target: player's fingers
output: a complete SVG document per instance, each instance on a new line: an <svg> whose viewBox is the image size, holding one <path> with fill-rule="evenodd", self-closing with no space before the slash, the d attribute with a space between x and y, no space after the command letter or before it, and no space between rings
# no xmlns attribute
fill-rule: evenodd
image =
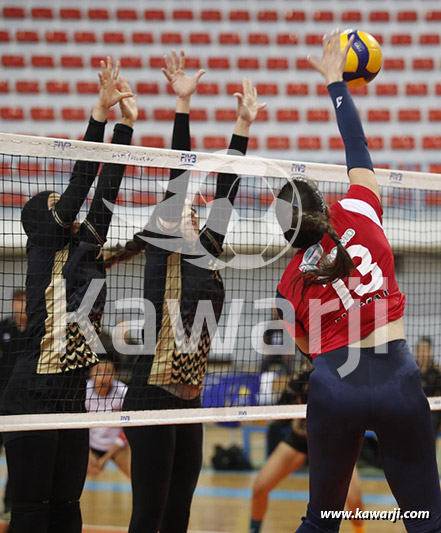
<svg viewBox="0 0 441 533"><path fill-rule="evenodd" d="M256 100L258 95L257 92L257 88L255 87L254 86L252 90L253 92L253 96L254 100Z"/></svg>
<svg viewBox="0 0 441 533"><path fill-rule="evenodd" d="M174 71L172 61L168 55L164 55L164 60L167 68L170 73Z"/></svg>
<svg viewBox="0 0 441 533"><path fill-rule="evenodd" d="M328 48L331 38L329 34L324 34L322 41L323 52L324 50L325 52Z"/></svg>
<svg viewBox="0 0 441 533"><path fill-rule="evenodd" d="M184 70L185 64L185 54L183 49L180 50L179 63L179 69Z"/></svg>
<svg viewBox="0 0 441 533"><path fill-rule="evenodd" d="M103 84L104 80L103 79L102 73L100 72L98 72L98 76L99 78L100 84Z"/></svg>
<svg viewBox="0 0 441 533"><path fill-rule="evenodd" d="M175 50L172 50L171 52L173 68L176 70L178 69L178 59Z"/></svg>
<svg viewBox="0 0 441 533"><path fill-rule="evenodd" d="M110 78L112 70L113 69L113 65L111 56L107 56L107 72Z"/></svg>
<svg viewBox="0 0 441 533"><path fill-rule="evenodd" d="M116 64L115 69L113 75L113 79L116 80L117 80L119 75L120 69L120 61L118 60Z"/></svg>
<svg viewBox="0 0 441 533"><path fill-rule="evenodd" d="M345 46L344 50L343 51L345 55L347 54L354 41L355 37L354 34L348 41Z"/></svg>
<svg viewBox="0 0 441 533"><path fill-rule="evenodd" d="M126 98L130 98L134 96L132 92L120 92L118 96L118 101L120 101Z"/></svg>
<svg viewBox="0 0 441 533"><path fill-rule="evenodd" d="M172 79L170 75L166 69L164 68L162 68L161 71L162 71L164 75L171 84L172 80Z"/></svg>
<svg viewBox="0 0 441 533"><path fill-rule="evenodd" d="M320 62L316 57L309 54L307 57L307 59L309 62L313 67L315 69L319 71L321 70L320 66Z"/></svg>
<svg viewBox="0 0 441 533"><path fill-rule="evenodd" d="M194 79L197 81L195 82L199 82L200 78L206 73L206 71L202 69L200 70L195 74Z"/></svg>
<svg viewBox="0 0 441 533"><path fill-rule="evenodd" d="M234 93L234 97L236 97L238 102L238 105L241 106L243 102L243 95L240 93Z"/></svg>
<svg viewBox="0 0 441 533"><path fill-rule="evenodd" d="M258 110L264 109L267 105L267 103L265 102L258 105Z"/></svg>

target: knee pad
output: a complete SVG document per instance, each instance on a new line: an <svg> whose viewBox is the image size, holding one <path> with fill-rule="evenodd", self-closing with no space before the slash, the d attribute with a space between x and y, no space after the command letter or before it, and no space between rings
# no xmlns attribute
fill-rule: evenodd
<svg viewBox="0 0 441 533"><path fill-rule="evenodd" d="M327 519L325 520L320 517L320 515L311 510L310 506L308 505L306 517L302 517L302 523L300 527L296 530L296 533L331 533L338 532L340 528L341 519Z"/></svg>
<svg viewBox="0 0 441 533"><path fill-rule="evenodd" d="M50 519L48 533L60 533L61 531L64 533L81 533L82 525L80 506L79 500L72 501L56 501L50 503Z"/></svg>
<svg viewBox="0 0 441 533"><path fill-rule="evenodd" d="M34 533L46 533L49 522L49 502L12 502L10 530L13 531L31 531Z"/></svg>

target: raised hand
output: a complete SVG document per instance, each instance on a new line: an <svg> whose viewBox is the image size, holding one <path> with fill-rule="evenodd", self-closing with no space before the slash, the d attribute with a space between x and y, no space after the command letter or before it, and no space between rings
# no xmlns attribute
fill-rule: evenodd
<svg viewBox="0 0 441 533"><path fill-rule="evenodd" d="M192 77L186 75L184 71L185 61L185 53L181 49L179 59L176 54L176 53L173 49L170 57L166 55L164 57L166 64L166 68L162 68L163 73L172 86L177 97L184 100L189 100L192 94L196 91L197 85L201 77L205 72L204 70L200 70Z"/></svg>
<svg viewBox="0 0 441 533"><path fill-rule="evenodd" d="M235 93L234 95L237 99L238 103L238 119L240 119L249 125L254 121L258 113L258 111L266 107L266 103L259 104L257 101L257 91L255 87L253 87L252 82L246 78L243 78L242 82L243 88L243 94L239 93Z"/></svg>
<svg viewBox="0 0 441 533"><path fill-rule="evenodd" d="M308 60L315 69L323 75L326 81L327 85L334 82L343 80L343 73L345 68L348 52L353 42L354 38L352 37L347 43L344 49L341 49L340 40L340 34L339 30L335 30L329 35L326 34L323 38L323 52L322 57L320 60L313 56L308 56Z"/></svg>
<svg viewBox="0 0 441 533"><path fill-rule="evenodd" d="M122 116L121 123L125 124L133 128L133 125L136 121L138 117L137 95L124 97L120 101L120 107ZM121 90L123 94L133 94L130 86L126 79L122 77L119 78L120 86Z"/></svg>

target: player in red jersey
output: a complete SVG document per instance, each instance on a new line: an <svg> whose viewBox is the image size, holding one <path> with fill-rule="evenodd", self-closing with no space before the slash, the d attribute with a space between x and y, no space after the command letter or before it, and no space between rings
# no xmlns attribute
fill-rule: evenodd
<svg viewBox="0 0 441 533"><path fill-rule="evenodd" d="M395 279L393 254L382 227L382 210L379 190L359 116L342 76L350 43L341 51L338 31L324 39L322 60L311 58L311 63L324 77L335 108L338 124L345 146L350 187L344 199L327 207L318 188L306 179L295 179L284 186L279 193L277 214L285 236L298 250L285 271L278 287L278 306L300 349L312 357L314 368L310 378L307 418L308 447L310 464L310 499L306 516L297 533L339 531L341 518L326 519L322 512L343 510L353 469L359 454L365 430L374 430L377 435L387 480L402 512L429 511L430 519L414 519L408 515L402 517L407 531L415 533L441 532L441 497L429 405L423 392L416 363L406 343L403 322L405 298L400 292Z"/></svg>

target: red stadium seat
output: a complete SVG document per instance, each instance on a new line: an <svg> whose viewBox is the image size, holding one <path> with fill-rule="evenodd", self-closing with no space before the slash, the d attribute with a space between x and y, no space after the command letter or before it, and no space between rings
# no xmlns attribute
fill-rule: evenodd
<svg viewBox="0 0 441 533"><path fill-rule="evenodd" d="M438 45L441 43L441 39L439 34L421 34L419 38L419 44L422 45Z"/></svg>
<svg viewBox="0 0 441 533"><path fill-rule="evenodd" d="M313 68L307 58L297 58L296 61L296 69L299 70L313 70Z"/></svg>
<svg viewBox="0 0 441 533"><path fill-rule="evenodd" d="M315 11L313 15L313 20L316 22L332 22L334 19L334 13L331 11Z"/></svg>
<svg viewBox="0 0 441 533"><path fill-rule="evenodd" d="M422 145L423 149L433 149L440 150L441 148L441 136L425 136L422 141Z"/></svg>
<svg viewBox="0 0 441 533"><path fill-rule="evenodd" d="M51 8L43 7L36 7L31 9L31 14L32 18L37 19L53 19L54 17L53 12Z"/></svg>
<svg viewBox="0 0 441 533"><path fill-rule="evenodd" d="M240 34L236 33L220 33L218 37L218 40L219 44L228 45L236 45L240 44L241 40Z"/></svg>
<svg viewBox="0 0 441 533"><path fill-rule="evenodd" d="M4 192L0 194L0 203L2 206L13 207L22 207L26 202L28 198L24 195L19 193L11 192L6 193ZM9 169L6 169L4 164L3 166L2 164L1 171L3 175L9 174Z"/></svg>
<svg viewBox="0 0 441 533"><path fill-rule="evenodd" d="M390 13L387 11L371 11L369 15L369 21L372 22L389 22L390 20Z"/></svg>
<svg viewBox="0 0 441 533"><path fill-rule="evenodd" d="M62 112L62 119L68 121L85 121L86 119L86 114L84 109L82 108L63 108L61 114Z"/></svg>
<svg viewBox="0 0 441 533"><path fill-rule="evenodd" d="M132 42L135 44L152 44L154 41L153 34L148 32L133 32L132 35Z"/></svg>
<svg viewBox="0 0 441 533"><path fill-rule="evenodd" d="M266 145L267 149L272 150L285 150L290 149L291 144L290 142L290 138L286 136L269 136L266 140Z"/></svg>
<svg viewBox="0 0 441 533"><path fill-rule="evenodd" d="M249 11L245 10L234 10L230 11L229 16L230 21L237 21L241 22L250 20L250 15Z"/></svg>
<svg viewBox="0 0 441 533"><path fill-rule="evenodd" d="M325 109L311 109L307 111L307 121L310 122L328 122L330 118L330 115L329 110Z"/></svg>
<svg viewBox="0 0 441 533"><path fill-rule="evenodd" d="M413 70L434 70L435 66L435 62L433 58L414 58L412 62L412 66Z"/></svg>
<svg viewBox="0 0 441 533"><path fill-rule="evenodd" d="M33 81L17 81L15 86L17 94L18 93L29 93L35 94L40 92L39 83L37 80Z"/></svg>
<svg viewBox="0 0 441 533"><path fill-rule="evenodd" d="M46 91L51 94L67 94L70 92L69 83L66 81L61 81L54 80L50 81L46 81Z"/></svg>
<svg viewBox="0 0 441 533"><path fill-rule="evenodd" d="M407 150L414 149L415 147L415 141L414 137L410 136L393 136L391 140L391 148L394 150Z"/></svg>
<svg viewBox="0 0 441 533"><path fill-rule="evenodd" d="M428 93L428 85L425 83L409 83L407 84L406 85L406 95L417 95L421 96L429 94Z"/></svg>
<svg viewBox="0 0 441 533"><path fill-rule="evenodd" d="M190 9L178 9L173 11L173 19L176 20L192 20L194 19L194 15L192 10Z"/></svg>
<svg viewBox="0 0 441 533"><path fill-rule="evenodd" d="M139 206L146 205L156 205L158 201L158 198L156 194L145 192L134 192L131 198L131 202L135 205ZM142 144L142 146L147 146L152 147L152 144ZM142 137L145 139L151 139L148 137ZM163 146L153 146L156 147L163 148ZM126 176L127 174L127 170L126 168Z"/></svg>
<svg viewBox="0 0 441 533"><path fill-rule="evenodd" d="M158 108L154 110L153 114L154 120L159 121L172 121L174 120L174 116L175 114L174 109L162 108Z"/></svg>
<svg viewBox="0 0 441 533"><path fill-rule="evenodd" d="M227 143L227 139L223 136L205 136L203 139L203 147L206 149L210 149L219 150L226 149L228 145Z"/></svg>
<svg viewBox="0 0 441 533"><path fill-rule="evenodd" d="M180 33L176 32L167 32L161 34L161 43L164 44L181 44L182 42L182 36Z"/></svg>
<svg viewBox="0 0 441 533"><path fill-rule="evenodd" d="M384 141L382 137L378 136L369 136L371 137L367 137L368 146L370 150L382 150L384 146Z"/></svg>
<svg viewBox="0 0 441 533"><path fill-rule="evenodd" d="M269 206L273 204L274 198L273 194L269 193L261 193L259 196L258 200L260 205L267 206Z"/></svg>
<svg viewBox="0 0 441 533"><path fill-rule="evenodd" d="M228 57L209 57L208 60L208 67L211 69L228 69L230 68L230 64L229 59Z"/></svg>
<svg viewBox="0 0 441 533"><path fill-rule="evenodd" d="M116 12L116 18L119 20L129 21L138 19L138 12L134 9L117 9Z"/></svg>
<svg viewBox="0 0 441 533"><path fill-rule="evenodd" d="M8 19L26 18L25 17L25 11L23 7L12 7L6 6L8 7L3 7L2 14L3 12L3 18Z"/></svg>
<svg viewBox="0 0 441 533"><path fill-rule="evenodd" d="M383 65L384 70L404 70L405 68L405 60L402 58L385 58Z"/></svg>
<svg viewBox="0 0 441 533"><path fill-rule="evenodd" d="M22 31L20 30L16 32L16 38L17 42L39 42L39 36L37 31Z"/></svg>
<svg viewBox="0 0 441 533"><path fill-rule="evenodd" d="M351 94L359 96L367 96L369 93L368 85L363 85L365 86L357 87L353 87L349 88Z"/></svg>
<svg viewBox="0 0 441 533"><path fill-rule="evenodd" d="M368 121L373 122L389 122L391 118L390 110L386 109L378 109L374 110L368 110Z"/></svg>
<svg viewBox="0 0 441 533"><path fill-rule="evenodd" d="M185 61L185 65L187 69L200 69L201 67L201 61L199 57L194 57L188 56Z"/></svg>
<svg viewBox="0 0 441 533"><path fill-rule="evenodd" d="M130 69L128 68L135 69L142 68L142 62L141 57L137 56L124 56L120 58L121 67L123 68Z"/></svg>
<svg viewBox="0 0 441 533"><path fill-rule="evenodd" d="M9 86L9 82L5 80L1 80L0 83L0 93L4 94L10 92Z"/></svg>
<svg viewBox="0 0 441 533"><path fill-rule="evenodd" d="M416 22L418 19L418 12L413 10L409 11L398 11L397 16L397 21L400 22Z"/></svg>
<svg viewBox="0 0 441 533"><path fill-rule="evenodd" d="M10 36L9 31L2 30L1 32L0 30L0 42L10 42Z"/></svg>
<svg viewBox="0 0 441 533"><path fill-rule="evenodd" d="M82 17L81 10L77 8L61 8L59 14L59 15L61 19L72 20L80 20Z"/></svg>
<svg viewBox="0 0 441 533"><path fill-rule="evenodd" d="M222 14L220 10L212 9L208 9L210 10L202 10L200 16L201 16L201 20L206 21L221 21L222 19Z"/></svg>
<svg viewBox="0 0 441 533"><path fill-rule="evenodd" d="M267 109L262 109L257 112L256 120L257 122L261 122L265 121L265 122L269 120L269 116L268 111Z"/></svg>
<svg viewBox="0 0 441 533"><path fill-rule="evenodd" d="M333 136L329 138L328 146L330 150L337 150L344 149L344 143L341 137L339 136Z"/></svg>
<svg viewBox="0 0 441 533"><path fill-rule="evenodd" d="M103 35L103 42L109 44L116 44L125 43L125 36L123 32L104 32Z"/></svg>
<svg viewBox="0 0 441 533"><path fill-rule="evenodd" d="M242 93L243 89L242 85L241 83L237 83L233 82L231 83L227 83L226 86L226 93L230 95L231 95L237 92Z"/></svg>
<svg viewBox="0 0 441 533"><path fill-rule="evenodd" d="M429 109L428 116L429 121L433 122L437 122L441 121L441 109Z"/></svg>
<svg viewBox="0 0 441 533"><path fill-rule="evenodd" d="M412 43L412 36L409 34L393 34L391 37L391 44L395 46L403 46L411 45Z"/></svg>
<svg viewBox="0 0 441 533"><path fill-rule="evenodd" d="M99 90L99 83L94 81L80 81L76 83L76 89L79 94L98 94Z"/></svg>
<svg viewBox="0 0 441 533"><path fill-rule="evenodd" d="M2 58L2 64L4 67L8 67L21 68L25 66L25 61L24 56L20 55L3 55Z"/></svg>
<svg viewBox="0 0 441 533"><path fill-rule="evenodd" d="M159 87L158 83L150 82L138 82L136 86L136 93L141 94L159 94Z"/></svg>
<svg viewBox="0 0 441 533"><path fill-rule="evenodd" d="M268 45L270 42L269 35L266 33L252 33L248 35L248 43L252 45Z"/></svg>
<svg viewBox="0 0 441 533"><path fill-rule="evenodd" d="M242 57L237 59L237 66L239 69L250 70L257 70L261 67L259 67L259 62L258 58L254 57Z"/></svg>
<svg viewBox="0 0 441 533"><path fill-rule="evenodd" d="M296 34L290 33L285 33L281 34L277 34L277 44L280 45L297 45L298 43L298 37Z"/></svg>
<svg viewBox="0 0 441 533"><path fill-rule="evenodd" d="M376 84L376 94L379 96L394 96L398 95L398 85L395 83L385 83L381 84Z"/></svg>
<svg viewBox="0 0 441 533"><path fill-rule="evenodd" d="M360 22L362 19L362 13L359 11L343 11L341 15L341 20L344 22Z"/></svg>
<svg viewBox="0 0 441 533"><path fill-rule="evenodd" d="M270 70L288 70L289 66L289 63L288 58L282 57L275 57L271 58L267 58L267 69Z"/></svg>
<svg viewBox="0 0 441 533"><path fill-rule="evenodd" d="M277 83L257 83L256 86L257 91L259 95L277 95L278 93L278 87Z"/></svg>
<svg viewBox="0 0 441 533"><path fill-rule="evenodd" d="M425 198L425 203L430 207L434 206L437 207L441 206L441 195L439 191L426 191ZM430 165L430 172L433 172L440 173L440 170L439 165Z"/></svg>
<svg viewBox="0 0 441 533"><path fill-rule="evenodd" d="M190 113L190 117L191 121L206 121L208 120L208 116L207 111L206 109L191 109Z"/></svg>
<svg viewBox="0 0 441 533"><path fill-rule="evenodd" d="M209 33L190 33L189 40L191 44L210 44L211 42L211 37Z"/></svg>
<svg viewBox="0 0 441 533"><path fill-rule="evenodd" d="M437 173L441 174L441 164L430 164L429 167L429 172L433 173Z"/></svg>
<svg viewBox="0 0 441 533"><path fill-rule="evenodd" d="M78 31L74 32L74 41L77 43L96 43L97 39L95 33L91 31Z"/></svg>
<svg viewBox="0 0 441 533"><path fill-rule="evenodd" d="M88 11L88 15L89 19L94 20L109 20L110 18L110 14L108 10L109 9L100 8L98 9L89 9Z"/></svg>
<svg viewBox="0 0 441 533"><path fill-rule="evenodd" d="M38 107L34 108L31 108L31 116L32 120L39 121L51 121L55 120L55 112L53 108L47 107Z"/></svg>
<svg viewBox="0 0 441 533"><path fill-rule="evenodd" d="M308 33L305 37L305 42L308 46L315 45L319 45L321 46L323 42L323 34L319 34L315 33L311 34L312 33Z"/></svg>
<svg viewBox="0 0 441 533"><path fill-rule="evenodd" d="M297 122L299 119L299 113L297 109L278 109L276 113L276 117L277 121L282 122Z"/></svg>
<svg viewBox="0 0 441 533"><path fill-rule="evenodd" d="M83 57L81 56L61 56L61 66L64 68L83 68L84 66L83 61Z"/></svg>
<svg viewBox="0 0 441 533"><path fill-rule="evenodd" d="M142 136L140 140L142 146L158 148L164 148L165 146L165 141L163 136Z"/></svg>
<svg viewBox="0 0 441 533"><path fill-rule="evenodd" d="M31 61L32 66L36 68L54 68L55 66L55 62L53 56L48 56L46 55L42 56L38 55L40 56L32 56Z"/></svg>
<svg viewBox="0 0 441 533"><path fill-rule="evenodd" d="M341 200L344 198L344 193L332 192L330 192L325 194L325 200L326 204L331 204Z"/></svg>
<svg viewBox="0 0 441 533"><path fill-rule="evenodd" d="M68 42L68 37L66 32L64 31L46 31L45 36L46 42L51 43L57 44L66 43Z"/></svg>
<svg viewBox="0 0 441 533"><path fill-rule="evenodd" d="M425 15L425 20L429 22L437 22L441 21L441 11L427 11Z"/></svg>
<svg viewBox="0 0 441 533"><path fill-rule="evenodd" d="M269 10L265 10L263 11L259 11L257 17L258 21L263 22L274 22L278 21L278 15L277 11Z"/></svg>
<svg viewBox="0 0 441 533"><path fill-rule="evenodd" d="M377 41L380 45L384 44L384 39L383 34L376 33L372 33L372 35Z"/></svg>
<svg viewBox="0 0 441 533"><path fill-rule="evenodd" d="M147 20L154 20L159 21L164 20L166 19L165 12L164 10L160 9L153 10L149 9L144 11L144 18Z"/></svg>
<svg viewBox="0 0 441 533"><path fill-rule="evenodd" d="M306 20L306 15L305 11L298 11L290 10L285 12L285 20L287 21L298 22L302 22Z"/></svg>
<svg viewBox="0 0 441 533"><path fill-rule="evenodd" d="M1 119L6 120L24 120L24 112L23 108L17 107L3 107L1 108L0 109L0 115Z"/></svg>
<svg viewBox="0 0 441 533"><path fill-rule="evenodd" d="M150 68L155 69L161 68L165 68L166 66L164 58L161 56L151 56L149 60L149 64Z"/></svg>
<svg viewBox="0 0 441 533"><path fill-rule="evenodd" d="M197 87L197 93L203 95L215 95L219 94L219 87L218 83L212 82L213 83L208 83L200 82Z"/></svg>
<svg viewBox="0 0 441 533"><path fill-rule="evenodd" d="M435 94L437 95L441 95L441 83L437 83L436 85L435 83Z"/></svg>
<svg viewBox="0 0 441 533"><path fill-rule="evenodd" d="M419 122L421 119L421 111L418 109L402 109L398 110L398 121L401 122Z"/></svg>
<svg viewBox="0 0 441 533"><path fill-rule="evenodd" d="M101 61L107 62L106 61L106 56L91 56L90 61L90 66L95 69L100 68L101 66Z"/></svg>
<svg viewBox="0 0 441 533"><path fill-rule="evenodd" d="M195 196L193 201L195 205L200 206L205 206L210 202L214 200L214 195L204 193L206 194L202 195L199 191Z"/></svg>
<svg viewBox="0 0 441 533"><path fill-rule="evenodd" d="M297 148L300 150L320 150L321 148L321 141L320 137L314 136L300 136L297 140Z"/></svg>
<svg viewBox="0 0 441 533"><path fill-rule="evenodd" d="M309 94L309 86L305 83L288 83L286 87L286 94L288 95L305 96Z"/></svg>
<svg viewBox="0 0 441 533"><path fill-rule="evenodd" d="M325 83L318 83L316 86L316 94L319 96L328 96L328 92L327 87Z"/></svg>
<svg viewBox="0 0 441 533"><path fill-rule="evenodd" d="M215 120L218 121L236 121L237 117L237 112L235 108L230 108L232 109L216 109L215 112Z"/></svg>

